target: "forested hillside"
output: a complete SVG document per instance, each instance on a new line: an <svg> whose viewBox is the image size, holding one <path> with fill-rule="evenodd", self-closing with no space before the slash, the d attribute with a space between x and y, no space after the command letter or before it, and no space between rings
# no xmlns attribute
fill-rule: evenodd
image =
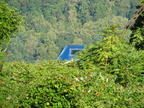
<svg viewBox="0 0 144 108"><path fill-rule="evenodd" d="M10 5L16 7L17 11L8 5L4 0L0 0L0 108L144 108L144 0L138 0L142 3L139 5L135 5L140 3L135 0L99 0L72 0L58 0L46 2L46 0L20 0L6 0ZM72 62L66 63L65 61L57 60L48 60L51 59L55 59L63 47L68 44L82 44L87 45L84 50L78 52ZM123 31L123 27L132 16L136 10L135 6L140 10L137 18L134 18L134 25L130 26L130 30L126 33ZM6 62L6 51L8 52L8 61L17 61L15 62ZM29 26L25 27L25 22L21 16L22 14L28 25ZM27 62L33 62L31 63L25 63ZM21 10L21 15L19 13Z"/></svg>
<svg viewBox="0 0 144 108"><path fill-rule="evenodd" d="M16 8L18 13L19 11L26 21L28 25L27 27L21 26L21 30L18 35L14 37L7 50L8 56L8 61L16 61L37 62L46 59L50 59L54 60L65 46L65 45L76 44L81 44L86 45L90 43L95 43L103 38L101 32L104 28L111 24L120 24L122 28L124 26L137 10L135 6L139 5L139 0L5 0L9 5ZM129 31L127 34L125 39L127 39L131 32Z"/></svg>

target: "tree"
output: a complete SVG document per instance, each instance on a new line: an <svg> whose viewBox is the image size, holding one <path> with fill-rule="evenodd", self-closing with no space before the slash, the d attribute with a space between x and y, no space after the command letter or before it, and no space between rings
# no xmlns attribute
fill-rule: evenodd
<svg viewBox="0 0 144 108"><path fill-rule="evenodd" d="M9 5L4 2L6 1L1 0L0 3L0 62L4 61L3 60L4 52L6 51L7 47L7 46L11 40L14 33L15 33L19 30L19 26L23 21L21 16L16 12L15 11L14 9L8 6Z"/></svg>
<svg viewBox="0 0 144 108"><path fill-rule="evenodd" d="M16 10L22 14L29 25L27 29L21 33L16 36L17 38L13 40L12 44L8 45L10 46L8 50L9 52L14 53L9 58L10 61L19 60L23 58L25 62L26 61L37 60L37 55L42 61L42 59L55 58L54 55L56 55L57 51L60 52L65 46L65 45L72 44L76 44L80 42L84 44L84 45L101 40L102 38L101 31L102 29L110 24L115 24L119 23L123 25L127 22L127 18L129 19L134 12L135 14L136 8L137 3L138 5L138 0L84 0L4 0L11 6L13 6L18 9ZM28 51L31 46L30 40L32 35L34 39L38 40L38 45L32 47L36 47L34 49L38 50L38 54L31 55ZM49 53L50 54L44 52L49 50L46 49L52 50L51 47L49 49L46 45L58 46L58 50L56 50L50 51L54 53L56 54ZM49 38L49 41L45 42L43 42L47 37L51 36L51 37L55 36L56 34L56 38ZM22 38L25 37L26 43ZM54 41L54 44L49 42ZM52 32L56 33L55 34L54 36ZM19 44L16 47L15 44ZM23 55L21 56L17 56L21 54ZM35 35L35 34L39 34L40 35ZM31 32L33 29L33 33ZM47 34L47 36L43 35ZM128 36L130 35L124 34ZM12 57L14 58L10 59Z"/></svg>
<svg viewBox="0 0 144 108"><path fill-rule="evenodd" d="M75 45L83 45L83 40L77 37L75 37L72 44Z"/></svg>
<svg viewBox="0 0 144 108"><path fill-rule="evenodd" d="M131 44L132 42L138 50L143 49L144 51L144 10L143 12L138 18L135 22L134 26L132 28L131 26L132 34L130 40ZM141 7L143 4L143 9L144 7L144 0L141 0L141 4L142 2Z"/></svg>
<svg viewBox="0 0 144 108"><path fill-rule="evenodd" d="M124 87L128 86L138 81L140 85L141 83L142 85L142 80L135 80L136 78L140 79L144 76L142 74L144 70L143 66L144 62L144 51L137 51L134 47L133 45L129 45L127 42L120 38L119 37L119 32L118 27L120 26L114 25L115 26L110 26L103 31L104 38L101 42L87 46L84 50L78 52L76 57L77 58L73 60L76 61L68 65L75 66L77 64L79 68L84 69L94 69L99 70L100 73L105 73L111 75L115 75L115 83L117 83L123 86Z"/></svg>
<svg viewBox="0 0 144 108"><path fill-rule="evenodd" d="M18 31L19 29L19 25L20 25L22 21L22 17L16 12L15 11L12 7L11 9L3 0L1 1L0 2L0 29L1 27L0 32L0 49L2 52L2 46L9 43L11 41L12 35Z"/></svg>

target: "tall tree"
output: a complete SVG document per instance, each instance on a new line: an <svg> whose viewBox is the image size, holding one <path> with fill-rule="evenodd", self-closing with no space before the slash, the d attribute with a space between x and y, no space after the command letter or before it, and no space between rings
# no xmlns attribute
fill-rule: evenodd
<svg viewBox="0 0 144 108"><path fill-rule="evenodd" d="M21 15L25 16L26 21L29 25L27 29L19 34L17 36L10 45L8 51L12 53L13 56L8 56L10 57L14 57L10 59L17 60L24 59L25 61L29 60L30 61L36 60L40 58L41 60L44 59L55 58L56 54L59 53L62 48L69 44L75 44L80 43L87 44L101 40L102 36L100 33L103 28L108 25L114 22L117 23L124 24L128 21L127 20L126 18L130 18L136 10L135 6L137 5L138 1L139 0L82 0L4 0L12 6L16 7L18 12L21 12ZM29 39L33 39L38 40L33 43L35 43L33 47L34 49L34 53L30 53L30 48L32 47L30 42ZM53 46L54 48L58 50L53 50L52 48ZM51 45L52 47L47 47L47 46ZM17 46L14 44L18 44ZM55 38L50 38L53 37Z"/></svg>
<svg viewBox="0 0 144 108"><path fill-rule="evenodd" d="M19 25L20 25L22 21L22 17L17 13L16 13L14 9L9 7L8 4L7 4L2 0L0 2L0 29L1 27L0 32L0 49L2 52L3 46L4 45L8 44L11 40L13 34L17 32L19 29Z"/></svg>
<svg viewBox="0 0 144 108"><path fill-rule="evenodd" d="M134 26L132 28L131 26L132 33L130 41L132 44L133 42L135 46L139 51L139 49L143 49L144 51L144 0L141 0L141 4L142 3L140 7L142 6L143 12L142 13L135 22Z"/></svg>
<svg viewBox="0 0 144 108"><path fill-rule="evenodd" d="M16 12L15 11L13 8L9 7L7 3L3 0L1 0L0 3L0 64L3 60L3 55L7 48L7 46L11 40L14 33L16 33L19 29L19 25L20 25L22 21L22 17ZM0 68L2 68L1 66Z"/></svg>

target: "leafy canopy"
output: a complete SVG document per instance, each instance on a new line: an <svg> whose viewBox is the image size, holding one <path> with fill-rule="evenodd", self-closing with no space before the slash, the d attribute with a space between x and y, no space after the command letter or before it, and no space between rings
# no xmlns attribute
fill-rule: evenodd
<svg viewBox="0 0 144 108"><path fill-rule="evenodd" d="M15 11L14 9L9 7L5 2L6 1L1 0L0 3L0 71L1 71L3 66L2 62L6 59L4 57L5 53L4 52L6 51L8 43L11 41L12 35L18 31L19 27L19 26L23 21L21 16L16 12Z"/></svg>
<svg viewBox="0 0 144 108"><path fill-rule="evenodd" d="M16 12L15 11L14 9L10 7L2 0L0 2L0 29L1 27L0 32L0 50L2 53L4 45L7 45L10 41L12 37L12 35L18 31L19 27L19 25L20 25L22 21L22 17Z"/></svg>
<svg viewBox="0 0 144 108"><path fill-rule="evenodd" d="M133 43L138 50L142 50L140 49L144 50L144 9L142 13L135 22L135 23L133 27L131 27L132 32L130 42ZM141 5L143 9L144 7L144 0L141 0L141 4L142 3Z"/></svg>

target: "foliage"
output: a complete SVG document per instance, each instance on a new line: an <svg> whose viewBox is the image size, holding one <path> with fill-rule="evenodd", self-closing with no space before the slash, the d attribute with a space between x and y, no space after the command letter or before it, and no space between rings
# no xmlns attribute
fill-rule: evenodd
<svg viewBox="0 0 144 108"><path fill-rule="evenodd" d="M135 45L135 46L138 50L143 49L144 49L144 26L143 28L144 24L144 12L143 10L142 15L139 16L135 23L133 27L131 27L132 32L133 31L131 35L130 42ZM140 5L144 5L143 2L144 1L140 1L143 3ZM143 7L144 9L144 6Z"/></svg>
<svg viewBox="0 0 144 108"><path fill-rule="evenodd" d="M6 1L1 0L0 3L0 72L1 72L3 65L2 61L3 63L5 60L4 56L7 55L3 52L5 52L7 48L10 41L11 41L12 37L19 29L20 23L21 25L23 21L21 16L16 12L15 11L13 8L9 7L7 3L4 2Z"/></svg>
<svg viewBox="0 0 144 108"><path fill-rule="evenodd" d="M0 48L2 53L3 49L3 45L7 45L10 41L12 37L13 34L18 31L19 27L19 26L21 23L22 19L20 15L16 12L15 11L15 10L10 8L10 7L2 0L0 2L0 20L1 18L0 23L0 27L1 29L0 34L1 32L0 37Z"/></svg>
<svg viewBox="0 0 144 108"><path fill-rule="evenodd" d="M143 107L144 103L143 102L143 77L134 75L133 72L138 69L138 66L131 70L124 73L125 67L122 68L119 75L128 76L131 82L126 87L119 85L121 84L116 83L117 77L115 74L109 74L107 70L99 69L101 68L82 70L77 68L67 67L64 62L56 61L45 61L38 64L28 64L21 62L14 62L9 64L5 66L3 72L0 77L1 80L0 85L1 86L0 93L0 107L5 108L10 107L8 108L18 107L23 108L25 107L30 108L34 107L37 108L41 107L42 108L53 108L57 107L62 108L75 108L87 107L85 108L97 107L104 108L106 105L108 108L115 107Z"/></svg>
<svg viewBox="0 0 144 108"><path fill-rule="evenodd" d="M104 24L112 17L108 16L105 19L98 22L88 21L87 19L95 18L94 14L99 13L93 11L89 17L87 12L89 5L87 5L86 0L83 2L80 0L70 0L65 3L54 0L44 1L31 0L29 6L27 0L22 0L18 2L15 0L15 2L21 9L22 5L26 5L27 8L23 7L24 10L29 10L34 13L32 20L32 26L31 24L28 31L24 28L22 29L19 37L15 38L15 41L20 44L11 43L14 47L11 46L12 51L16 52L15 58L18 54L19 56L18 60L34 60L38 60L36 64L20 62L12 62L5 65L0 74L0 107L5 108L75 108L113 108L120 108L118 107L127 108L144 108L144 82L143 78L144 70L144 50L136 50L134 46L128 43L128 42L121 38L121 29L118 25L110 26L107 25L111 24L105 24L108 27L100 34L102 39L99 43L91 44L86 48L84 50L77 53L77 58L72 62L67 64L65 61L46 61L40 62L39 60L43 60L42 56L47 59L46 53L53 55L55 55L60 44L59 39L71 38L68 42L75 44L77 43L88 43L88 39L92 39L99 32L94 32L96 25L102 29ZM44 16L39 16L40 8L41 3L48 8L53 7L53 9L48 11L47 15L51 14L55 16L49 16L46 21ZM100 1L98 5L102 6L106 3L110 6L103 9L109 9L109 14L114 2L117 6L122 4L120 1L107 0L106 2ZM101 7L95 7L94 4L91 8L94 10L101 10ZM141 28L133 35L138 36L142 36L140 32ZM89 3L96 4L98 0L89 0ZM129 8L128 1L125 1L124 7ZM113 19L117 19L123 21L122 17L115 17L114 15ZM57 12L58 8L63 9L62 13ZM57 18L64 19L60 21L55 22ZM57 8L53 6L58 3L59 4ZM32 7L37 3L37 8ZM28 16L30 11L26 11ZM68 14L68 17L64 18L63 13L66 17ZM84 13L87 15L83 18ZM64 3L67 7L63 7ZM20 51L16 49L19 49L23 47ZM98 16L103 18L103 15ZM33 24L36 27L33 29ZM79 14L77 17L77 11ZM78 16L81 19L77 19ZM46 26L49 29L45 29ZM22 53L25 53L23 57ZM59 42L59 44L54 44ZM5 0L13 3L8 0Z"/></svg>
<svg viewBox="0 0 144 108"><path fill-rule="evenodd" d="M117 33L118 33L117 29L119 29L115 26L111 26L104 31L105 38L99 43L88 46L85 50L78 52L78 57L76 62L79 67L80 68L84 69L99 68L106 71L109 74L113 74L117 76L116 81L118 83L124 86L127 86L127 83L132 83L131 78L127 77L129 76L134 77L134 76L138 76L142 74L144 67L143 69L144 55L143 57L144 52L142 51L137 51L134 47L129 45L121 39L119 38ZM131 75L125 75L125 73L131 73ZM136 69L136 67L140 67Z"/></svg>
<svg viewBox="0 0 144 108"><path fill-rule="evenodd" d="M140 28L138 28L133 35L131 39L131 41L139 51L139 49L144 49L144 39L142 31Z"/></svg>
<svg viewBox="0 0 144 108"><path fill-rule="evenodd" d="M1 86L2 88L0 93L1 93L0 97L1 101L1 107L7 106L16 107L29 107L27 108L36 107L36 108L43 107L41 108L48 107L73 107L77 106L76 101L78 101L79 100L74 97L77 96L79 92L76 91L81 91L81 85L77 82L76 77L85 73L80 73L78 69L68 68L62 63L61 62L59 63L54 61L50 61L46 62L46 60L44 63L40 64L34 64L16 63L12 63L7 66L4 71L0 78L1 78Z"/></svg>
<svg viewBox="0 0 144 108"><path fill-rule="evenodd" d="M29 25L27 29L23 28L16 37L14 37L12 42L7 50L8 56L8 60L11 61L37 62L46 59L52 60L56 59L61 50L66 46L64 45L79 44L87 45L90 43L94 43L101 40L103 38L100 33L103 29L105 27L109 25L118 23L124 26L127 22L137 10L136 7L140 2L137 0L101 0L103 1L97 0L41 0L4 0L11 6L16 7L18 12L21 12L21 15L25 16L24 18ZM20 45L18 46L14 44Z"/></svg>
<svg viewBox="0 0 144 108"><path fill-rule="evenodd" d="M137 51L134 47L129 45L120 38L118 36L119 32L118 29L118 25L114 26L110 26L104 30L103 34L105 38L101 42L89 47L82 51L78 53L78 60L77 58L71 63L66 64L65 62L61 61L44 61L40 63L29 64L22 62L16 62L10 63L5 66L3 71L0 75L1 82L0 84L1 88L0 101L0 107L4 108L8 107L33 108L31 107L37 108L41 107L42 108L53 108L57 107L62 108L82 108L80 107L89 108L97 107L100 108L105 108L106 105L107 108L118 107L129 107L136 108L134 107L142 108L144 105L143 100L144 90L143 92L144 84L143 75L144 69L143 64L144 66L144 50Z"/></svg>
<svg viewBox="0 0 144 108"><path fill-rule="evenodd" d="M144 3L144 0L138 0L142 3Z"/></svg>

